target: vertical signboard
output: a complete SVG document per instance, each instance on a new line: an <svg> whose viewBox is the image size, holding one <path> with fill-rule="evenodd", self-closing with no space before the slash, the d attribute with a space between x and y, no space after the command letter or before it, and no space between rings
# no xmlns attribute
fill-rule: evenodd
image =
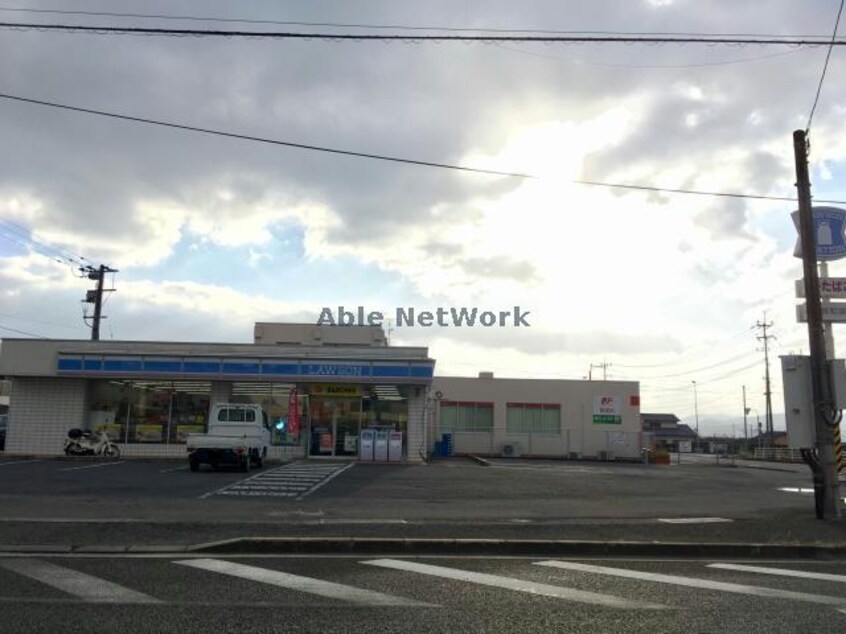
<svg viewBox="0 0 846 634"><path fill-rule="evenodd" d="M604 395L606 396L595 396L594 400L593 423L600 424L621 424L620 403L620 399L615 396Z"/></svg>
<svg viewBox="0 0 846 634"><path fill-rule="evenodd" d="M293 436L299 434L300 429L300 425L298 401L298 394L296 388L292 388L289 395L289 402L288 406L289 410L287 433Z"/></svg>

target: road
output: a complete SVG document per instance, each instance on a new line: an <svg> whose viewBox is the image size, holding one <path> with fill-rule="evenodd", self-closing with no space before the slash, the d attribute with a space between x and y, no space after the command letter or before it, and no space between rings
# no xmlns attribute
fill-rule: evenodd
<svg viewBox="0 0 846 634"><path fill-rule="evenodd" d="M488 558L276 557L78 557L0 557L0 597L3 632L262 632L552 632L833 632L846 630L846 563L795 562L568 560Z"/></svg>

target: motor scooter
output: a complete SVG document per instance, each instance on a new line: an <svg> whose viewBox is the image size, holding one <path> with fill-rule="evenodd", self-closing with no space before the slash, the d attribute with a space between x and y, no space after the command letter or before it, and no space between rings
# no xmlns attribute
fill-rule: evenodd
<svg viewBox="0 0 846 634"><path fill-rule="evenodd" d="M95 432L78 428L73 428L68 431L64 446L64 453L67 455L99 455L110 458L120 458L120 449L116 444L112 443L107 434L102 430Z"/></svg>

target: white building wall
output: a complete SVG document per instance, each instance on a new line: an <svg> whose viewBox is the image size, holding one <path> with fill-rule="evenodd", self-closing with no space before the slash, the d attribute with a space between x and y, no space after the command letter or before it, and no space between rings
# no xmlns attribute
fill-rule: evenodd
<svg viewBox="0 0 846 634"><path fill-rule="evenodd" d="M490 455L501 455L504 445L514 445L519 455L598 458L604 456L611 458L640 458L641 430L638 383L615 381L581 381L460 377L435 377L431 392L439 397L437 401L462 401L494 403L494 424L492 433L476 432L458 432L453 434L454 453ZM508 402L559 404L561 415L561 429L559 434L509 434L507 430L507 407ZM595 423L593 419L595 397L612 396L616 398L621 418L621 424ZM430 438L438 441L443 430L438 427L439 405L435 412L436 429Z"/></svg>
<svg viewBox="0 0 846 634"><path fill-rule="evenodd" d="M422 462L423 460L421 453L425 455L426 450L425 427L424 423L426 412L426 403L427 395L425 389L417 388L418 395L409 397L408 401L407 448L407 454L406 458L407 462Z"/></svg>
<svg viewBox="0 0 846 634"><path fill-rule="evenodd" d="M6 448L6 453L41 454L61 454L67 431L74 427L81 427L85 418L86 404L86 383L85 379L29 378L13 378L12 382Z"/></svg>

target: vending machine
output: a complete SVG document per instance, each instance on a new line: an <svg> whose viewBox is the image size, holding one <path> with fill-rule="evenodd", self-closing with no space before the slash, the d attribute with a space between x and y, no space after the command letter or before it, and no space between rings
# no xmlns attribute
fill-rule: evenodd
<svg viewBox="0 0 846 634"><path fill-rule="evenodd" d="M374 453L375 429L362 429L360 435L360 460L365 461L374 461Z"/></svg>
<svg viewBox="0 0 846 634"><path fill-rule="evenodd" d="M388 453L389 429L381 428L376 428L375 433L374 455L373 458L375 462L386 462L388 459Z"/></svg>

